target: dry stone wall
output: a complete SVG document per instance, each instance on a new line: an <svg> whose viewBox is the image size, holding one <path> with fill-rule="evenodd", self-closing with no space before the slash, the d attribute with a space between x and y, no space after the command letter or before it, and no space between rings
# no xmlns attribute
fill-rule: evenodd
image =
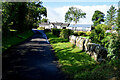
<svg viewBox="0 0 120 80"><path fill-rule="evenodd" d="M107 50L103 47L101 45L93 43L90 42L90 39L85 38L78 36L71 35L70 37L69 35L69 42L70 40L71 44L75 44L78 48L79 47L80 50L84 51L88 54L93 58L95 58L93 59L99 62L104 61L107 57Z"/></svg>

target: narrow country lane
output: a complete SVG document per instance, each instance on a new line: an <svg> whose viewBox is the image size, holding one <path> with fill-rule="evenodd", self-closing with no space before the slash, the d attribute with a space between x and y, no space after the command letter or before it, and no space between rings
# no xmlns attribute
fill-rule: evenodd
<svg viewBox="0 0 120 80"><path fill-rule="evenodd" d="M45 38L46 37L42 34L41 34L35 30L34 29L35 34L30 38L24 42L18 45L11 48L3 54L3 67L2 80L65 80L64 75L60 70L57 65L57 61L55 60L54 53L50 45Z"/></svg>

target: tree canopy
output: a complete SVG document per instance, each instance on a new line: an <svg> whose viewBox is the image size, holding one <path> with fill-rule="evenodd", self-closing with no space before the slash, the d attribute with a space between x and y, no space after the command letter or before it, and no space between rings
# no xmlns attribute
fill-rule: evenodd
<svg viewBox="0 0 120 80"><path fill-rule="evenodd" d="M96 10L93 15L92 18L92 20L94 24L94 26L98 26L96 25L101 24L101 22L104 22L104 18L105 14L102 12L98 10Z"/></svg>
<svg viewBox="0 0 120 80"><path fill-rule="evenodd" d="M82 10L75 7L70 7L68 11L66 12L65 17L65 22L73 22L71 21L75 22L75 25L80 19L81 18L85 18L86 17L86 13L82 12Z"/></svg>
<svg viewBox="0 0 120 80"><path fill-rule="evenodd" d="M107 10L107 14L106 21L105 21L108 26L111 27L114 23L115 25L116 15L117 11L113 5L112 5L108 11Z"/></svg>
<svg viewBox="0 0 120 80"><path fill-rule="evenodd" d="M37 26L39 21L40 21L42 17L40 16L44 15L42 16L47 16L47 11L45 7L43 7L42 2L3 2L2 5L2 21L3 33L5 33L9 32L10 29L14 29L20 32L22 32L26 30L31 29L33 27Z"/></svg>

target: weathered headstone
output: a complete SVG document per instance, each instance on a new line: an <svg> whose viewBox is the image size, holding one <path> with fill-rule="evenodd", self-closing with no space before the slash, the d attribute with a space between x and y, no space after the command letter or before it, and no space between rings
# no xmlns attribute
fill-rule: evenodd
<svg viewBox="0 0 120 80"><path fill-rule="evenodd" d="M73 44L76 44L76 36L72 35L69 37L69 41Z"/></svg>
<svg viewBox="0 0 120 80"><path fill-rule="evenodd" d="M77 46L78 46L80 50L84 50L86 48L84 46L85 40L86 39L82 38L78 41Z"/></svg>

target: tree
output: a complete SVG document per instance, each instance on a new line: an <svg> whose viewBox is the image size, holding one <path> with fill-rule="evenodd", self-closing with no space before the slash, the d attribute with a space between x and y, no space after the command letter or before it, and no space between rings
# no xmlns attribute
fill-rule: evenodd
<svg viewBox="0 0 120 80"><path fill-rule="evenodd" d="M117 11L113 5L112 5L108 11L107 10L107 14L106 21L105 21L108 26L110 27L115 23L116 15Z"/></svg>
<svg viewBox="0 0 120 80"><path fill-rule="evenodd" d="M22 32L26 30L30 29L34 26L37 26L39 20L40 22L43 14L43 16L47 16L47 12L46 8L42 5L42 2L13 2L15 3L11 2L3 2L2 7L2 21L3 33L5 33L9 32L10 29L14 29L18 31L18 32Z"/></svg>
<svg viewBox="0 0 120 80"><path fill-rule="evenodd" d="M96 25L101 24L101 22L104 22L104 18L105 14L102 12L98 10L96 10L93 15L92 18L92 20L94 24L94 26L98 26Z"/></svg>
<svg viewBox="0 0 120 80"><path fill-rule="evenodd" d="M103 46L104 46L103 42L102 41L105 37L105 33L106 25L102 24L97 24L99 25L95 26L95 29L91 31L91 33L90 38L93 43L99 44Z"/></svg>
<svg viewBox="0 0 120 80"><path fill-rule="evenodd" d="M27 18L29 25L34 25L36 27L39 23L41 20L42 16L48 17L47 16L47 11L45 7L43 5L42 7L42 2L37 2L39 3L33 2L28 2L27 6L28 4L28 13Z"/></svg>
<svg viewBox="0 0 120 80"><path fill-rule="evenodd" d="M117 33L113 33L111 36L108 48L109 55L107 55L111 57L111 59L117 58L118 60L120 57L120 8L118 9L117 18L117 23L116 21L117 26L116 29Z"/></svg>
<svg viewBox="0 0 120 80"><path fill-rule="evenodd" d="M44 22L47 23L48 21L48 19L44 18L40 21L44 23Z"/></svg>
<svg viewBox="0 0 120 80"><path fill-rule="evenodd" d="M2 20L3 18L2 22L3 32L9 29L13 29L23 32L21 31L25 29L22 28L25 28L25 17L27 14L27 6L25 1L24 3L18 2L20 3L16 2L12 3L13 2L5 2L3 3L3 7L2 12L3 10L2 15Z"/></svg>
<svg viewBox="0 0 120 80"><path fill-rule="evenodd" d="M68 11L66 12L65 17L65 22L73 22L71 21L75 22L75 25L80 19L81 18L85 18L86 17L86 13L82 12L82 10L75 7L70 7Z"/></svg>

